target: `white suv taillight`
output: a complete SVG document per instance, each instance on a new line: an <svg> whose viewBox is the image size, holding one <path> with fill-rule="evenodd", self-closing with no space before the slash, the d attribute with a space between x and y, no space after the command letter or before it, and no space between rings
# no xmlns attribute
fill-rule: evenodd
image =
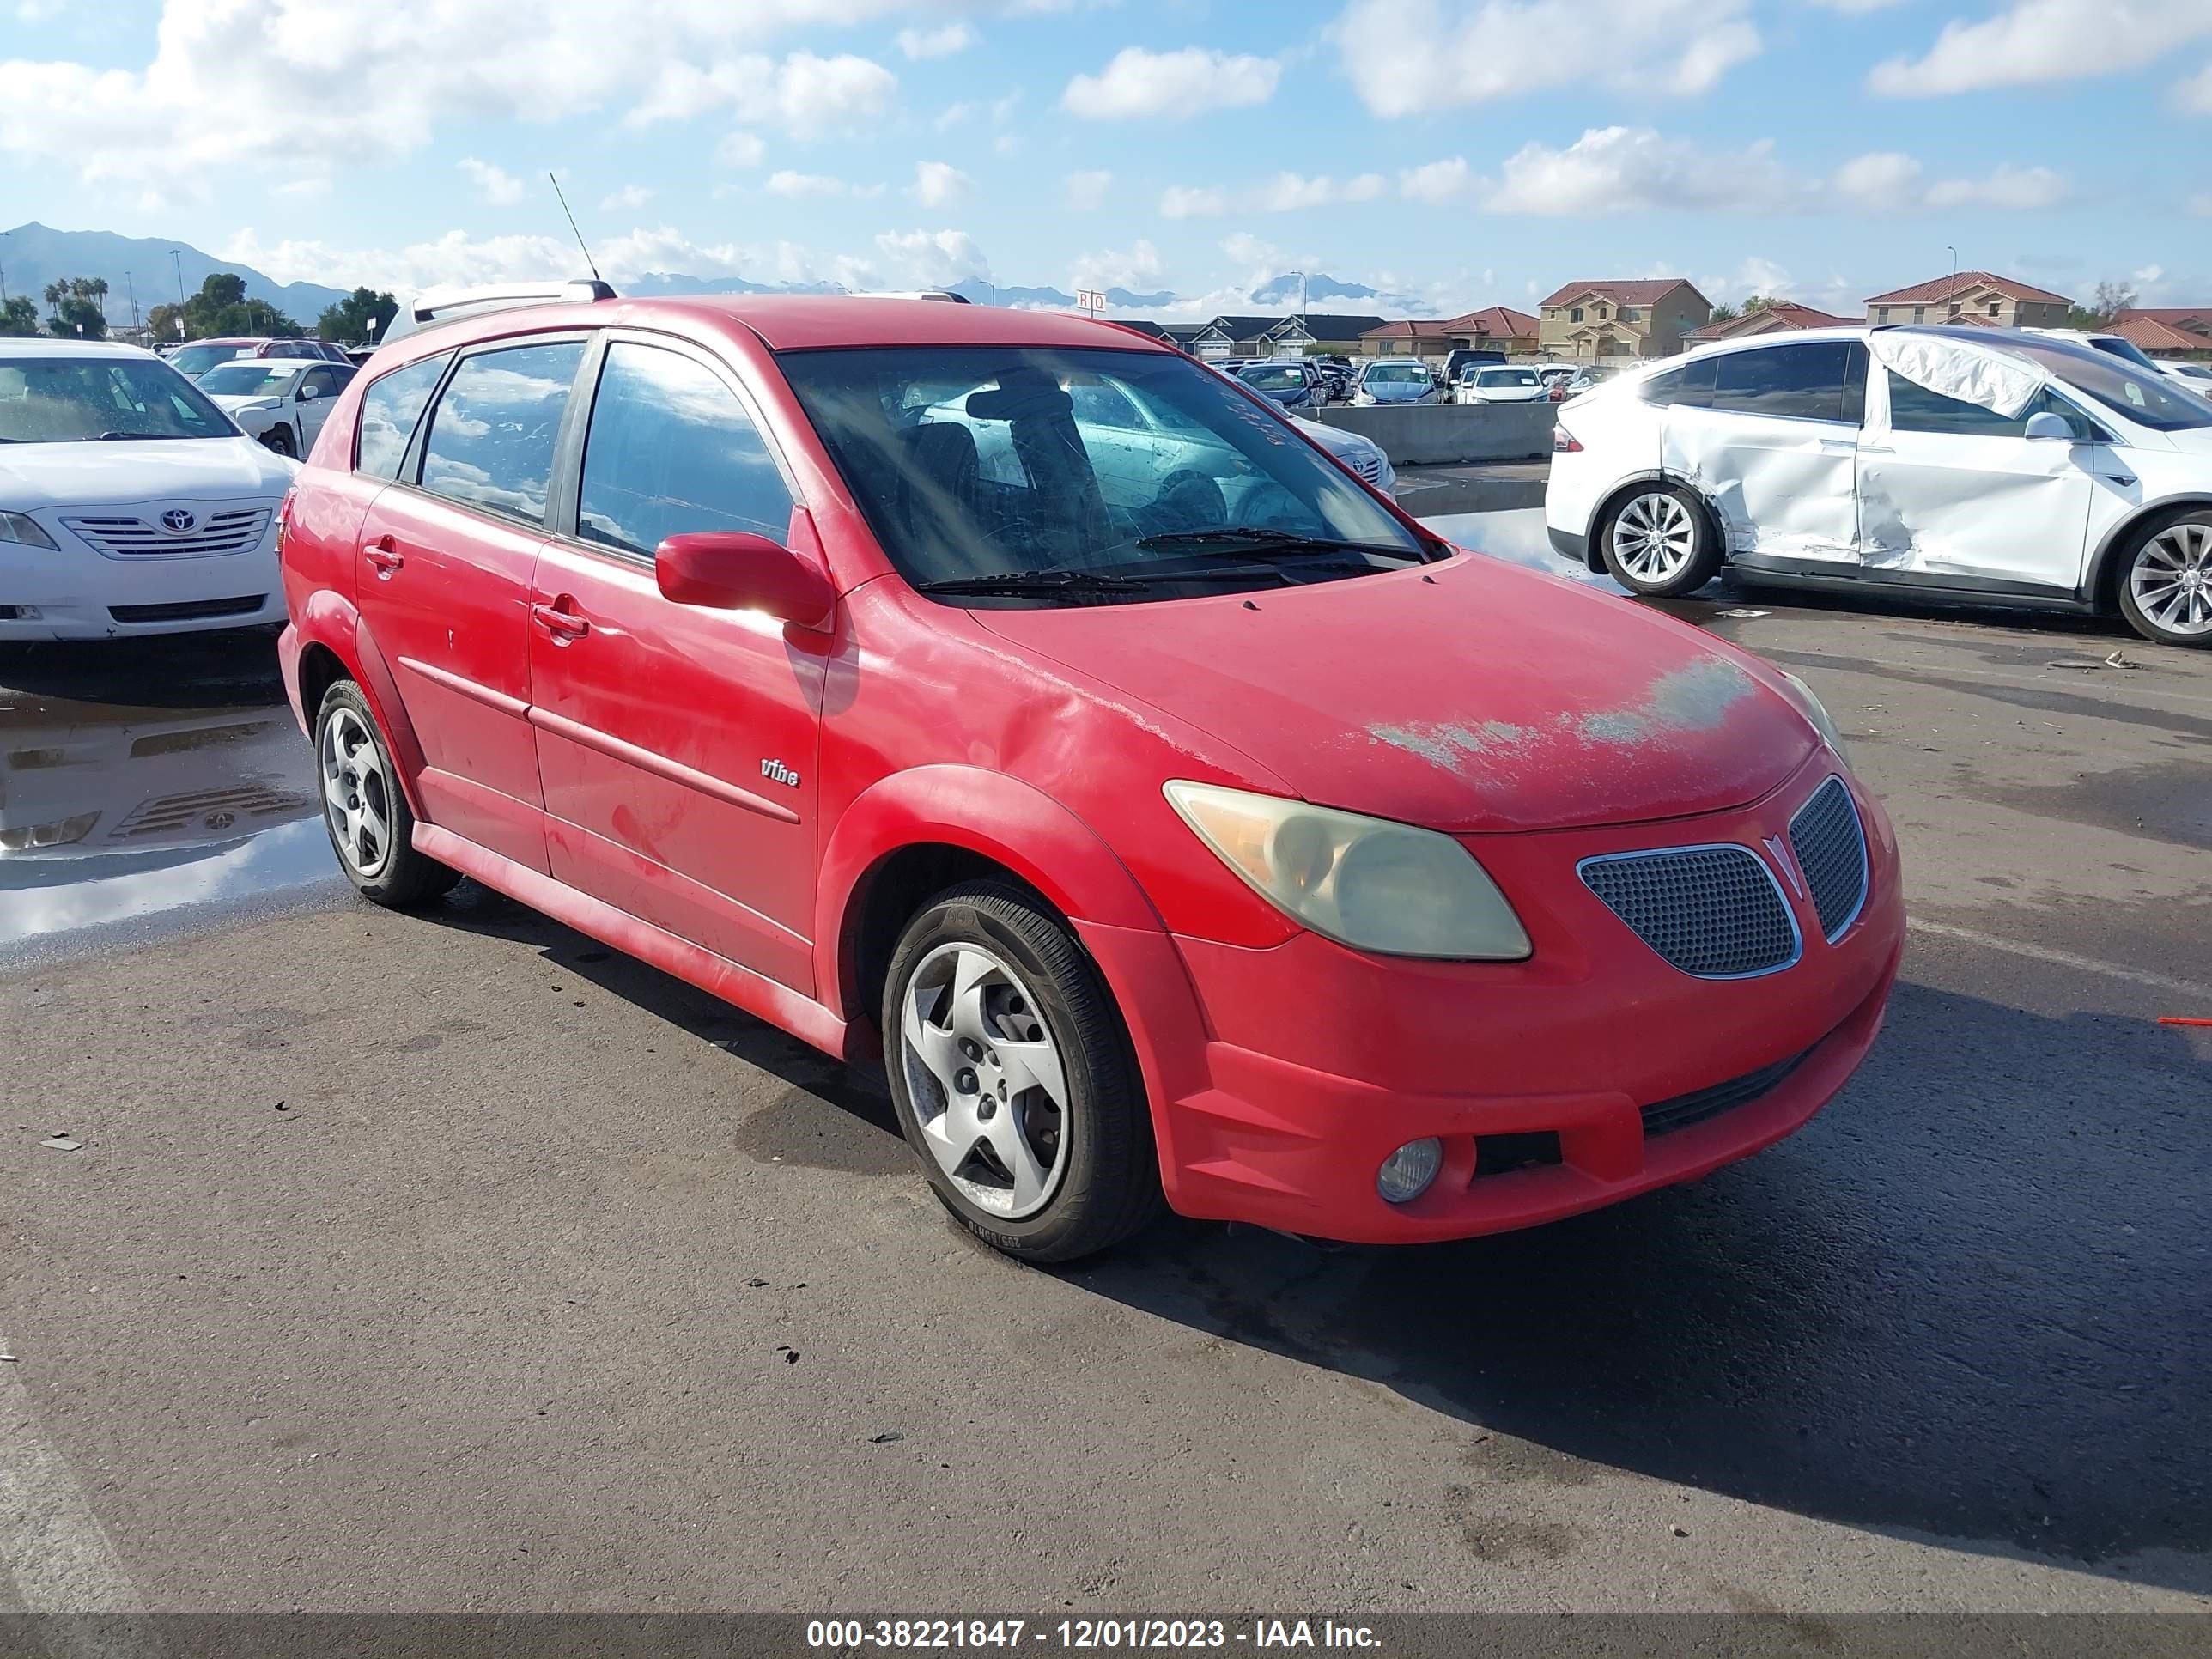
<svg viewBox="0 0 2212 1659"><path fill-rule="evenodd" d="M1553 435L1553 450L1554 453L1577 453L1583 452L1584 447L1562 425L1555 425Z"/></svg>

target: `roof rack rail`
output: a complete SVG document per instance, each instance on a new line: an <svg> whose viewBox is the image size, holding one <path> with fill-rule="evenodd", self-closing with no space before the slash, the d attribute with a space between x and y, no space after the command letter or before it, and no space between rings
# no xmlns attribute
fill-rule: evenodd
<svg viewBox="0 0 2212 1659"><path fill-rule="evenodd" d="M402 306L381 338L386 342L435 325L502 309L546 303L587 303L619 298L616 290L605 282L595 279L552 280L468 287L449 286L425 289Z"/></svg>
<svg viewBox="0 0 2212 1659"><path fill-rule="evenodd" d="M973 304L968 296L950 289L927 289L890 291L848 291L847 297L921 300L959 304Z"/></svg>

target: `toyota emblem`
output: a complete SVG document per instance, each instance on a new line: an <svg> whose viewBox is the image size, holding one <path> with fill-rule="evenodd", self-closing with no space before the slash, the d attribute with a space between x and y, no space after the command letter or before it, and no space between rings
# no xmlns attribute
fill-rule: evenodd
<svg viewBox="0 0 2212 1659"><path fill-rule="evenodd" d="M180 508L173 508L162 513L160 520L161 526L170 533L181 534L190 532L195 527L197 522L194 514Z"/></svg>

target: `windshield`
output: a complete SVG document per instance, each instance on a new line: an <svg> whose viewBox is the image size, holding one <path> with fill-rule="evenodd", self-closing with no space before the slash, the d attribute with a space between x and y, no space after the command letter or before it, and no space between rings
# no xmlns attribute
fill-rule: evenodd
<svg viewBox="0 0 2212 1659"><path fill-rule="evenodd" d="M135 359L0 356L0 443L74 442L110 438L228 438L238 435L237 428L187 380L158 360Z"/></svg>
<svg viewBox="0 0 2212 1659"><path fill-rule="evenodd" d="M1260 365L1243 370L1241 377L1246 384L1263 392L1303 389L1306 383L1303 372L1293 365Z"/></svg>
<svg viewBox="0 0 2212 1659"><path fill-rule="evenodd" d="M2028 358L2056 378L2136 423L2160 432L2212 427L2212 403L2154 369L2143 370L2125 358L2086 348L2025 337L2003 341L2004 348Z"/></svg>
<svg viewBox="0 0 2212 1659"><path fill-rule="evenodd" d="M188 378L195 379L216 366L232 361L251 350L251 347L234 344L202 344L182 346L166 361Z"/></svg>
<svg viewBox="0 0 2212 1659"><path fill-rule="evenodd" d="M1532 386L1538 384L1537 377L1533 371L1523 369L1494 369L1482 372L1478 377L1478 385L1504 386Z"/></svg>
<svg viewBox="0 0 2212 1659"><path fill-rule="evenodd" d="M219 365L205 374L197 381L200 390L210 396L277 398L284 396L299 370L293 368L266 368L255 360L243 360Z"/></svg>
<svg viewBox="0 0 2212 1659"><path fill-rule="evenodd" d="M778 362L895 566L914 585L991 578L1060 579L1057 592L986 596L982 604L1096 602L1105 597L1152 599L1366 574L1429 556L1420 540L1354 481L1274 415L1179 355L1139 351L968 347L847 349L780 353Z"/></svg>
<svg viewBox="0 0 2212 1659"><path fill-rule="evenodd" d="M1410 362L1371 364L1364 371L1363 380L1370 384L1430 384L1431 378L1425 363Z"/></svg>

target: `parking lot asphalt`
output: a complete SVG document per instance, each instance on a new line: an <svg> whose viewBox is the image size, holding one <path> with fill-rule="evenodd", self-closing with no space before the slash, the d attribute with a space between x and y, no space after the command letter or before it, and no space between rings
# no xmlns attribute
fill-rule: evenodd
<svg viewBox="0 0 2212 1659"><path fill-rule="evenodd" d="M2212 654L2157 650L2108 625L1865 606L1724 589L1668 608L1802 674L1826 700L1902 840L1914 931L1887 1027L1859 1077L1798 1136L1700 1182L1543 1230L1415 1251L1332 1250L1255 1231L1171 1222L1115 1255L1064 1272L1021 1268L968 1242L929 1198L876 1083L665 977L470 885L426 916L379 913L336 883L309 804L305 741L247 729L280 710L266 636L0 653L0 767L118 815L205 787L198 816L145 850L0 863L0 1608L1079 1610L2212 1608L2212 1030L2156 1024L2212 1009ZM1457 538L1541 563L1540 526L1521 514L1450 523Z"/></svg>

